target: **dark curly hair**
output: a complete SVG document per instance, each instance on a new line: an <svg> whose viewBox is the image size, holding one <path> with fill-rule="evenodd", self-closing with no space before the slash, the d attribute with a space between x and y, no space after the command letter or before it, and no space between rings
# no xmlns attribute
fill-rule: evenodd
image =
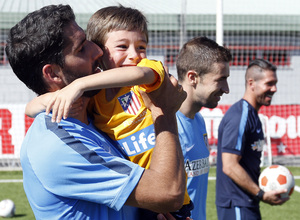
<svg viewBox="0 0 300 220"><path fill-rule="evenodd" d="M7 44L5 49L10 64L14 72L21 81L25 83L28 87L38 94L42 94L48 92L48 88L43 79L42 73L42 69L45 64L56 64L62 67L64 66L64 58L63 54L64 44L64 38L63 31L65 26L76 18L72 9L69 5L49 5L31 13L30 13L13 27L11 29L8 35Z"/></svg>

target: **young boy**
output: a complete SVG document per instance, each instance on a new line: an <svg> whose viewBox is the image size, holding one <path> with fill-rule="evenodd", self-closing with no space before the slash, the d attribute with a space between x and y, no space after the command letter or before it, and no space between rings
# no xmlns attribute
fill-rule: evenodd
<svg viewBox="0 0 300 220"><path fill-rule="evenodd" d="M89 20L87 28L87 39L92 41L99 45L103 50L104 54L100 65L104 72L85 77L75 81L51 98L46 111L49 112L52 107L53 119L55 120L57 115L58 122L62 115L67 116L69 106L86 91L96 89L103 89L91 99L89 108L90 113L93 117L93 122L96 127L106 133L121 146L123 152L127 155L130 160L145 168L149 168L153 149L155 145L154 127L151 117L151 113L145 106L139 92L139 89L149 92L153 91L159 87L164 79L164 69L161 63L156 61L151 61L146 59L146 49L148 42L147 20L141 12L137 10L120 6L113 6L98 10ZM183 209L171 214L178 219L185 219L190 216L190 212L193 206L186 191ZM131 66L149 67L154 71L143 71L144 75L138 75L136 70ZM105 71L119 67L125 67L127 68L118 69L118 73ZM150 218L151 213L144 211L142 219L146 219L145 215ZM156 220L156 213L152 217Z"/></svg>

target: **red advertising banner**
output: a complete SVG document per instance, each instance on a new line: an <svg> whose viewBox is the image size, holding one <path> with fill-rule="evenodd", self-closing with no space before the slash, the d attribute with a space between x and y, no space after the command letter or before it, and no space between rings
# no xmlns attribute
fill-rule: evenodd
<svg viewBox="0 0 300 220"><path fill-rule="evenodd" d="M259 113L263 122L265 128L265 132L271 140L271 148L273 156L281 156L285 155L296 156L300 156L300 105L272 105L268 107L262 107ZM19 158L20 148L25 134L33 120L24 115L25 105L0 105L0 157L7 157ZM214 109L209 109L205 108L201 109L201 113L205 118L209 141L211 147L216 149L218 133L218 127L224 114L230 106L228 105L220 105Z"/></svg>
<svg viewBox="0 0 300 220"><path fill-rule="evenodd" d="M292 156L300 156L300 105L272 105L267 107L264 106L260 109L259 114L261 117L263 124L265 128L265 136L269 136L271 141L271 145L272 155L275 156L289 155ZM205 119L209 140L210 145L217 145L217 141L218 133L217 129L222 117L227 110L231 106L227 105L220 105L214 109L202 109L201 112Z"/></svg>

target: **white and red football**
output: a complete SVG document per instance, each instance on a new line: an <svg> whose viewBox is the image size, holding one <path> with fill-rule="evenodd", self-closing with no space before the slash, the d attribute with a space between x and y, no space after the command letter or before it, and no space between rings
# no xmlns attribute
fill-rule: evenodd
<svg viewBox="0 0 300 220"><path fill-rule="evenodd" d="M284 166L280 165L271 165L263 170L260 175L259 178L259 187L266 192L268 191L282 189L287 189L286 193L281 194L281 198L285 198L291 195L293 192L295 184L294 177L290 171L289 169Z"/></svg>

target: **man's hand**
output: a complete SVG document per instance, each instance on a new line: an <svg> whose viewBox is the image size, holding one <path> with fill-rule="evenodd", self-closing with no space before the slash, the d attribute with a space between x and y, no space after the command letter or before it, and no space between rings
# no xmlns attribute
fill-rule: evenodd
<svg viewBox="0 0 300 220"><path fill-rule="evenodd" d="M186 184L186 178L184 166L184 161L178 135L177 123L176 118L176 113L186 97L186 93L178 83L176 79L165 74L165 79L157 90L147 93L141 91L146 107L151 111L154 127L156 140L151 159L150 168L145 170L137 186L132 192L130 196L126 201L126 205L134 206L150 210L157 213L166 213L176 211L182 207L184 199Z"/></svg>
<svg viewBox="0 0 300 220"><path fill-rule="evenodd" d="M181 85L179 85L177 80L171 75L165 73L164 81L163 82L159 89L149 93L141 92L144 102L147 108L152 112L152 116L155 118L160 114L175 114L178 110L185 99L187 95L185 91L183 89Z"/></svg>
<svg viewBox="0 0 300 220"><path fill-rule="evenodd" d="M290 199L288 198L290 197L285 198L281 198L280 195L282 193L286 193L286 190L284 189L280 190L277 190L266 192L264 194L262 201L271 205L281 205Z"/></svg>

